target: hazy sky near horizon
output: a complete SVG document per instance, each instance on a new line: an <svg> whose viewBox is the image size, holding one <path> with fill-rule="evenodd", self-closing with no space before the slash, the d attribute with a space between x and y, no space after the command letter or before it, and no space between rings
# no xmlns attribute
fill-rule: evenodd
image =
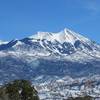
<svg viewBox="0 0 100 100"><path fill-rule="evenodd" d="M29 36L37 32L37 31L41 31L58 32L61 30L63 30L65 27L77 32L78 32L89 38L94 40L100 43L100 0L0 0L0 40L11 40L15 38L19 38L18 39Z"/></svg>

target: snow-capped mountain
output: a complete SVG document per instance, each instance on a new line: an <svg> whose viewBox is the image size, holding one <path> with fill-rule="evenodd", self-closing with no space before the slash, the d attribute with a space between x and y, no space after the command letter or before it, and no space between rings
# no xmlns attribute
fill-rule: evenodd
<svg viewBox="0 0 100 100"><path fill-rule="evenodd" d="M0 47L0 51L10 51L14 52L13 51L18 53L20 50L20 53L29 51L30 53L31 54L40 56L44 56L48 55L46 56L54 55L66 57L66 56L71 55L77 53L81 53L86 54L92 56L90 57L94 56L98 58L99 58L100 46L96 44L92 41L87 38L83 37L83 36L68 29L63 29L65 30L58 33L41 32L39 32L36 34L27 38L25 38L21 40L13 40L6 44L1 44Z"/></svg>
<svg viewBox="0 0 100 100"><path fill-rule="evenodd" d="M82 94L81 91L85 84L83 79L88 80L91 76L91 82L93 78L93 81L95 85L94 90L98 87L100 87L99 77L100 75L100 45L95 43L95 42L83 36L68 29L64 29L63 31L57 33L47 32L39 32L33 35L26 38L20 40L16 39L9 42L4 43L0 42L0 83L4 83L15 79L27 79L33 82L36 86L39 91L40 95L46 95L44 96L44 100L48 97L56 98L56 92L60 95L60 99L55 99L58 100L62 100L62 95L66 98L69 96L77 96ZM99 96L94 92L92 90L92 88L91 91L90 95ZM77 83L74 84L75 80L78 80L78 85L76 86ZM50 85L53 88L55 88L55 91L51 89ZM64 91L60 94L60 90ZM66 92L65 96L63 92ZM77 90L78 94L75 91ZM39 90L41 87L41 91ZM98 91L100 92L99 88ZM54 99L49 99L52 100Z"/></svg>

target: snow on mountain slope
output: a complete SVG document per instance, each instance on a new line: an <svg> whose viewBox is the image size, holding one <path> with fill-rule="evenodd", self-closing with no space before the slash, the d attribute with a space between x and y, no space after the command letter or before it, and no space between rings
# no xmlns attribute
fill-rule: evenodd
<svg viewBox="0 0 100 100"><path fill-rule="evenodd" d="M90 40L82 36L77 33L74 32L70 30L65 28L64 30L58 33L54 33L44 32L37 32L39 33L32 36L30 36L30 38L43 40L44 39L48 40L49 41L59 41L61 43L65 42L69 42L73 44L74 44L76 40L84 41L85 42L89 42Z"/></svg>
<svg viewBox="0 0 100 100"><path fill-rule="evenodd" d="M94 50L99 51L100 51L100 46L94 43L92 42L94 41L92 41L87 38L86 38L83 36L68 29L64 29L63 31L56 33L42 32L38 32L38 33L34 35L29 37L30 40L29 41L34 43L38 42L39 43L41 47L45 48L45 50L49 50L59 54L65 54L70 53L68 54L75 52L73 51L77 51L81 50L82 52L82 50L87 52L96 51Z"/></svg>
<svg viewBox="0 0 100 100"><path fill-rule="evenodd" d="M80 57L80 59L85 56L88 58L95 58L99 59L100 57L100 46L95 43L87 38L86 38L83 36L68 29L64 29L63 31L57 33L45 32L39 32L36 34L27 38L26 38L19 40L13 40L6 44L1 44L0 47L0 51L6 51L6 53L9 52L14 52L14 54L19 53L20 55L24 55L21 53L25 53L26 55L30 54L31 55L43 57L44 56L52 57L52 56L56 57L60 57L60 56L67 59L68 57L68 59L73 57L73 58L75 57L74 61L75 60L78 58L79 59Z"/></svg>
<svg viewBox="0 0 100 100"><path fill-rule="evenodd" d="M0 40L0 45L5 44L9 43L1 40Z"/></svg>

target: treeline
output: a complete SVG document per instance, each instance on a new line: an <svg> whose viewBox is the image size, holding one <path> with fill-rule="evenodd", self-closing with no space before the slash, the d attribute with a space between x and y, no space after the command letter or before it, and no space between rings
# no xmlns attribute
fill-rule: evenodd
<svg viewBox="0 0 100 100"><path fill-rule="evenodd" d="M1 87L0 88L0 100L39 100L38 93L29 81L23 80L16 80L12 82L5 85Z"/></svg>

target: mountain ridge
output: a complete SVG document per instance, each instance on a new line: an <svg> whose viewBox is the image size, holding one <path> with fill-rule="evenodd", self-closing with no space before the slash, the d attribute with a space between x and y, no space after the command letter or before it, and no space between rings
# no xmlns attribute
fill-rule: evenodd
<svg viewBox="0 0 100 100"><path fill-rule="evenodd" d="M12 51L17 52L21 52L25 51L26 53L29 52L34 55L40 56L38 55L43 55L48 54L46 55L65 56L63 57L74 54L78 52L80 53L84 53L96 57L94 58L99 58L100 52L100 45L97 44L85 37L68 29L64 29L64 30L57 33L45 32L39 32L36 34L32 36L19 40L18 39L10 41L10 42L4 44L0 44L0 51L8 51L6 52Z"/></svg>

